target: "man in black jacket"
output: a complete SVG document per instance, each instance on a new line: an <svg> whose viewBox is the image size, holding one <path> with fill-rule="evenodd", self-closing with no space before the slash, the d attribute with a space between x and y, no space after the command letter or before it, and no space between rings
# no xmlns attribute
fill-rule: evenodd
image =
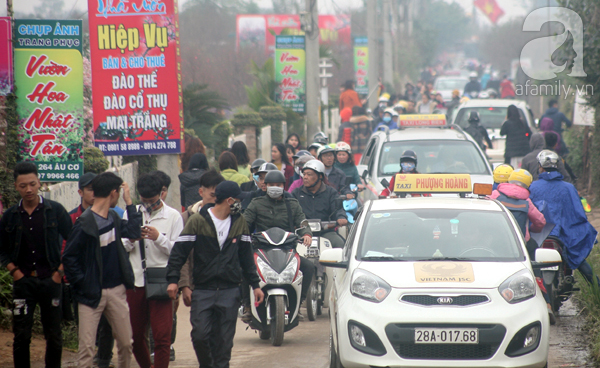
<svg viewBox="0 0 600 368"><path fill-rule="evenodd" d="M118 348L118 367L130 367L132 351L132 330L125 290L134 288L134 276L129 256L122 243L122 237L136 240L141 238L142 214L138 212L132 202L128 185L120 178L112 173L106 172L97 176L92 182L95 199L94 204L79 217L67 242L63 255L65 273L72 286L74 297L78 303L79 323L79 345L78 366L87 368L92 366L96 333L100 318L103 312L111 326ZM123 220L110 208L117 205L121 187L126 205L128 220Z"/></svg>
<svg viewBox="0 0 600 368"><path fill-rule="evenodd" d="M36 166L30 162L20 162L14 168L15 187L21 197L19 203L6 211L0 220L0 262L2 267L6 267L13 278L13 329L14 333L13 354L15 367L30 367L30 349L31 333L36 305L40 306L42 324L46 341L46 352L45 359L46 367L61 367L62 341L61 325L62 313L62 294L61 279L64 274L60 258L62 238L67 239L70 234L72 225L70 216L61 204L41 197L38 193L40 183Z"/></svg>
<svg viewBox="0 0 600 368"><path fill-rule="evenodd" d="M343 226L348 224L346 215L338 202L339 194L335 189L323 183L325 176L324 172L325 170L323 163L317 160L312 160L307 162L303 168L303 186L294 190L292 194L298 201L307 219L320 219L323 221L329 221L336 220L339 226ZM345 240L335 231L330 231L322 235L329 240L334 248L343 248Z"/></svg>
<svg viewBox="0 0 600 368"><path fill-rule="evenodd" d="M330 186L336 190L339 194L343 194L347 195L348 199L355 197L346 184L346 174L341 170L335 167L334 168L335 156L335 149L328 146L322 146L318 151L317 157L323 164L325 168L324 173Z"/></svg>
<svg viewBox="0 0 600 368"><path fill-rule="evenodd" d="M245 195L236 182L224 181L215 187L216 203L203 206L199 213L192 215L188 220L170 255L167 271L168 293L174 300L177 296L180 271L193 248L193 281L195 286L192 295L191 316L193 345L201 368L225 368L229 367L237 317L237 313L241 300L240 285L242 277L253 287L256 303L262 303L264 295L259 286L260 281L256 269L250 235L246 221L240 213L241 201Z"/></svg>

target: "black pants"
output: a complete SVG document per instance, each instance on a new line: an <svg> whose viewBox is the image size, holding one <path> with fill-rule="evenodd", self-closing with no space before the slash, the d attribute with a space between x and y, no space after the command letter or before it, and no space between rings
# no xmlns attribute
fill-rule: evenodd
<svg viewBox="0 0 600 368"><path fill-rule="evenodd" d="M228 368L232 350L237 318L241 298L239 286L231 289L211 290L201 290L197 289L193 290L190 317L192 328L191 336L194 348L201 368Z"/></svg>
<svg viewBox="0 0 600 368"><path fill-rule="evenodd" d="M62 286L52 281L51 277L40 279L33 277L24 277L13 283L13 300L14 304L13 315L13 322L14 342L13 346L14 364L15 368L30 368L30 346L35 307L39 304L41 311L41 321L46 342L45 364L47 368L61 368L62 342L62 332L61 328L62 314Z"/></svg>

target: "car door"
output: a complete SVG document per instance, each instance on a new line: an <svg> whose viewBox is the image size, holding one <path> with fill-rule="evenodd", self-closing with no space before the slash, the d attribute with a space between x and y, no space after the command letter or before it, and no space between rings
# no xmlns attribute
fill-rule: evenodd
<svg viewBox="0 0 600 368"><path fill-rule="evenodd" d="M367 200L371 200L378 199L376 195L371 189L376 191L377 185L377 169L376 162L375 158L377 154L379 145L379 137L375 135L371 137L371 138L363 155L361 159L361 165L366 165L369 175L367 179L367 184L371 187L364 190L359 193L359 198L364 204Z"/></svg>

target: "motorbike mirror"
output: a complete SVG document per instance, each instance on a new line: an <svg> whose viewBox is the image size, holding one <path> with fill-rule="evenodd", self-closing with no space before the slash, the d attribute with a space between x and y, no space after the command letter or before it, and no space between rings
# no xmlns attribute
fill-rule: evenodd
<svg viewBox="0 0 600 368"><path fill-rule="evenodd" d="M305 220L301 221L300 226L302 228L308 227L309 226L309 222L306 218Z"/></svg>
<svg viewBox="0 0 600 368"><path fill-rule="evenodd" d="M356 165L358 173L365 183L366 183L366 179L368 175L368 166L366 165Z"/></svg>
<svg viewBox="0 0 600 368"><path fill-rule="evenodd" d="M557 250L553 249L541 248L537 248L535 252L535 261L539 263L551 263L562 262L562 258L560 254Z"/></svg>

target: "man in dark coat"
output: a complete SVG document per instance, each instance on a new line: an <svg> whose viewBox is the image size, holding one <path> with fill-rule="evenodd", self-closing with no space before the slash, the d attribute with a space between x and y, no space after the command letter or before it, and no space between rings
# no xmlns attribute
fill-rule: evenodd
<svg viewBox="0 0 600 368"><path fill-rule="evenodd" d="M540 133L533 134L530 140L530 144L531 152L524 157L521 165L521 168L530 172L534 181L538 179L539 174L538 170L539 164L537 158L538 154L547 147L554 147L556 144L557 136L554 132L544 134ZM558 164L558 170L564 177L563 181L571 182L571 178L566 169L565 164L563 159L559 157Z"/></svg>
<svg viewBox="0 0 600 368"><path fill-rule="evenodd" d="M549 101L549 107L546 111L540 118L540 122L545 118L551 118L554 124L554 131L558 133L560 138L561 145L559 154L564 156L568 153L568 149L563 139L562 134L563 131L562 124L564 122L567 128L572 126L572 122L563 113L559 111L558 106L557 100L553 99Z"/></svg>

